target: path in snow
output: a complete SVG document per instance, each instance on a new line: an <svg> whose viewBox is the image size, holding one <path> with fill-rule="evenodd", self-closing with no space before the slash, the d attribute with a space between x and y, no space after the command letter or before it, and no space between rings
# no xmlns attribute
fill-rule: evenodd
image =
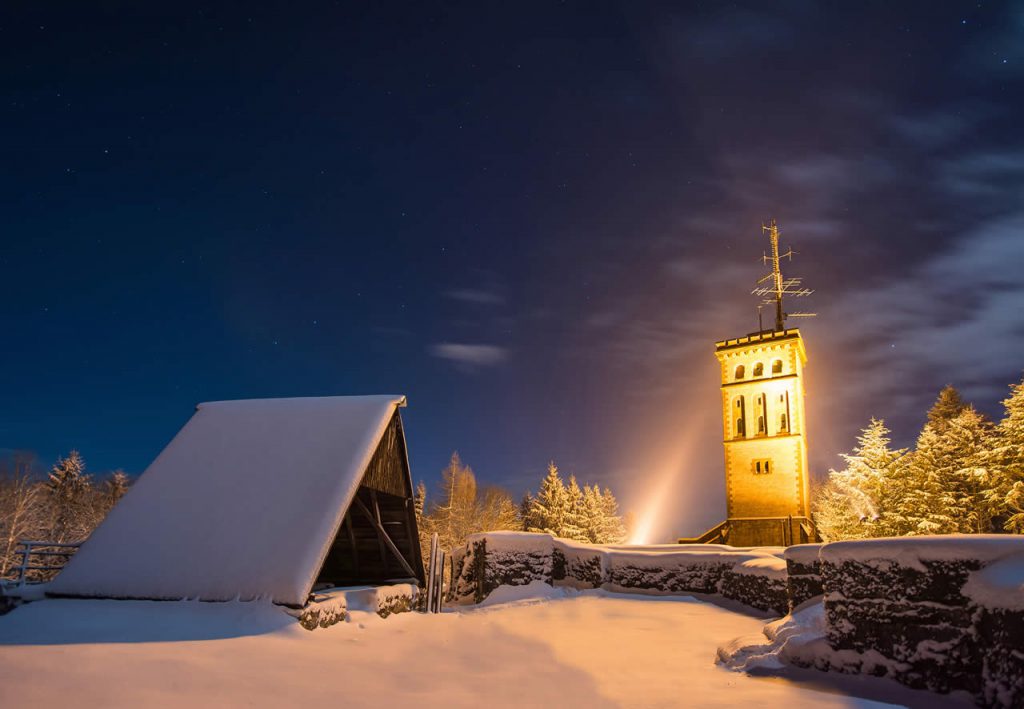
<svg viewBox="0 0 1024 709"><path fill-rule="evenodd" d="M51 600L26 605L0 619L0 704L7 706L176 706L435 706L444 707L515 706L604 707L613 706L732 707L746 705L801 707L872 706L870 701L784 679L750 677L714 665L716 646L736 636L757 632L764 621L690 598L624 596L590 591L583 594L483 607L430 616L408 613L382 620L371 614L354 613L352 622L308 633L274 606L255 603L199 603Z"/></svg>

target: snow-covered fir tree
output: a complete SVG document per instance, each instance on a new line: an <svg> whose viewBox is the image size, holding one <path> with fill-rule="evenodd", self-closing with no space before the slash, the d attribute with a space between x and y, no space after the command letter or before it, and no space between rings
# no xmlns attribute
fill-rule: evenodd
<svg viewBox="0 0 1024 709"><path fill-rule="evenodd" d="M1003 400L1004 415L991 435L987 460L992 478L992 483L987 497L992 504L992 511L997 520L996 528L1020 534L1024 532L1024 379L1011 386L1010 396Z"/></svg>
<svg viewBox="0 0 1024 709"><path fill-rule="evenodd" d="M927 415L927 422L935 430L941 432L949 422L969 406L963 399L958 390L953 385L947 385L942 389Z"/></svg>
<svg viewBox="0 0 1024 709"><path fill-rule="evenodd" d="M127 492L131 483L129 476L122 470L119 469L112 472L103 482L103 496L108 506L112 508Z"/></svg>
<svg viewBox="0 0 1024 709"><path fill-rule="evenodd" d="M605 528L605 520L603 500L599 489L595 486L586 485L583 489L583 499L581 512L582 522L587 541L591 543L603 543Z"/></svg>
<svg viewBox="0 0 1024 709"><path fill-rule="evenodd" d="M985 533L991 531L991 503L986 493L991 485L991 479L986 466L991 426L973 407L967 406L951 418L927 423L918 439L916 449L909 459L908 484L902 486L904 494L903 515L910 524L905 534Z"/></svg>
<svg viewBox="0 0 1024 709"><path fill-rule="evenodd" d="M618 503L611 490L606 487L601 495L601 505L603 516L602 530L599 543L606 544L622 544L626 542L628 535L628 529L626 523L619 513Z"/></svg>
<svg viewBox="0 0 1024 709"><path fill-rule="evenodd" d="M565 524L560 536L567 539L585 542L589 541L584 513L584 494L577 481L575 475L570 475L569 483L566 487L566 509Z"/></svg>
<svg viewBox="0 0 1024 709"><path fill-rule="evenodd" d="M537 532L543 532L559 536L565 527L568 508L567 499L567 493L557 467L553 462L549 462L547 475L542 481L539 489L531 504L530 515L530 525L526 531Z"/></svg>
<svg viewBox="0 0 1024 709"><path fill-rule="evenodd" d="M53 540L60 542L80 539L91 531L93 524L90 506L91 480L85 472L85 464L77 450L72 450L67 457L58 459L51 470L46 484L53 520L52 532Z"/></svg>
<svg viewBox="0 0 1024 709"><path fill-rule="evenodd" d="M842 470L830 470L828 479L815 496L814 505L815 520L820 534L827 540L861 538L885 535L885 525L894 524L898 497L894 495L894 486L902 473L906 449L891 450L889 432L882 420L873 418L857 439L858 444L851 453L841 455L846 465Z"/></svg>

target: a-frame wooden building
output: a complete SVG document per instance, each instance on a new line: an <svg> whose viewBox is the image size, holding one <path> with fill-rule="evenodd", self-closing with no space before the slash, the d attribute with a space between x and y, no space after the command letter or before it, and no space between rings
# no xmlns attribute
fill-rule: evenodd
<svg viewBox="0 0 1024 709"><path fill-rule="evenodd" d="M202 404L47 590L53 595L119 598L224 600L266 598L295 608L305 605L313 588L406 581L423 584L424 575L414 511L412 483L400 410L406 403L401 395L229 401Z"/></svg>

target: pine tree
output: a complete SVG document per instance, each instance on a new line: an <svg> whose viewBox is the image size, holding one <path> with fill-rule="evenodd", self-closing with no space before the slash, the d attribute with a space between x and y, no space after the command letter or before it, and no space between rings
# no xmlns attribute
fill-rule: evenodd
<svg viewBox="0 0 1024 709"><path fill-rule="evenodd" d="M72 450L67 457L59 459L52 468L46 485L53 515L52 537L56 542L63 542L72 539L79 539L91 530L91 524L87 517L87 502L91 489L91 481L85 471L85 464L77 450Z"/></svg>
<svg viewBox="0 0 1024 709"><path fill-rule="evenodd" d="M425 510L426 496L427 492L425 483L421 480L417 485L414 495L414 510L417 523L421 523Z"/></svg>
<svg viewBox="0 0 1024 709"><path fill-rule="evenodd" d="M890 450L889 431L882 420L873 418L857 439L858 444L850 454L840 454L847 465L841 470L830 470L827 482L815 492L813 505L816 524L820 534L828 541L889 535L899 525L898 498L894 497L894 490L901 473L906 449Z"/></svg>
<svg viewBox="0 0 1024 709"><path fill-rule="evenodd" d="M991 531L991 503L986 493L992 483L986 466L991 428L986 419L969 405L954 417L925 425L909 464L909 477L915 489L904 489L908 518L918 522L910 534L983 533Z"/></svg>
<svg viewBox="0 0 1024 709"><path fill-rule="evenodd" d="M589 541L584 516L584 495L574 475L570 475L569 483L566 489L566 508L565 525L561 536L567 539L585 542Z"/></svg>
<svg viewBox="0 0 1024 709"><path fill-rule="evenodd" d="M583 493L582 518L583 529L587 540L591 543L602 543L605 524L604 509L601 494L597 486L584 486Z"/></svg>
<svg viewBox="0 0 1024 709"><path fill-rule="evenodd" d="M927 423L935 430L942 433L949 421L953 419L969 406L962 398L958 390L951 385L946 385L940 392L935 402L927 414Z"/></svg>
<svg viewBox="0 0 1024 709"><path fill-rule="evenodd" d="M553 461L549 463L547 475L543 479L537 494L533 499L530 514L531 525L527 531L548 533L558 537L563 535L566 525L567 503L567 493L556 465Z"/></svg>
<svg viewBox="0 0 1024 709"><path fill-rule="evenodd" d="M605 544L622 544L626 542L628 535L627 527L623 519L619 515L618 503L611 490L606 487L601 496L601 503L603 515L602 533L600 543Z"/></svg>
<svg viewBox="0 0 1024 709"><path fill-rule="evenodd" d="M127 492L131 483L129 476L123 470L117 469L111 473L107 479L103 481L103 496L107 505L108 510L114 506Z"/></svg>
<svg viewBox="0 0 1024 709"><path fill-rule="evenodd" d="M528 490L522 497L519 507L519 528L523 531L530 531L531 527L535 527L532 511L534 497Z"/></svg>
<svg viewBox="0 0 1024 709"><path fill-rule="evenodd" d="M1011 386L1010 396L1003 401L1005 414L993 432L988 460L993 482L987 496L993 506L993 513L999 518L998 528L1018 534L1024 533L1024 379Z"/></svg>

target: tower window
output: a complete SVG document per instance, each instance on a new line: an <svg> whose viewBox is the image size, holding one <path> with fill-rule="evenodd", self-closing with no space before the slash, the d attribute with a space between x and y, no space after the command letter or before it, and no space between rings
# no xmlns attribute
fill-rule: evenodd
<svg viewBox="0 0 1024 709"><path fill-rule="evenodd" d="M754 365L753 376L758 377L763 376L764 372L764 367L763 363L759 362Z"/></svg>
<svg viewBox="0 0 1024 709"><path fill-rule="evenodd" d="M735 432L735 438L742 438L746 436L745 427L745 407L744 396L739 396L734 399L733 410L734 410Z"/></svg>
<svg viewBox="0 0 1024 709"><path fill-rule="evenodd" d="M756 396L755 401L755 413L757 424L757 435L767 435L766 418L766 405L765 396L763 393Z"/></svg>
<svg viewBox="0 0 1024 709"><path fill-rule="evenodd" d="M782 360L777 359L772 362L772 374L781 374L783 366Z"/></svg>
<svg viewBox="0 0 1024 709"><path fill-rule="evenodd" d="M735 373L735 379L739 380L745 378L745 368L743 364L736 366Z"/></svg>
<svg viewBox="0 0 1024 709"><path fill-rule="evenodd" d="M790 424L789 409L788 392L779 395L778 405L779 409L779 418L778 433L782 434L786 434L790 433Z"/></svg>
<svg viewBox="0 0 1024 709"><path fill-rule="evenodd" d="M772 463L770 459L758 459L752 461L752 470L755 475L759 475L770 474L772 471Z"/></svg>

